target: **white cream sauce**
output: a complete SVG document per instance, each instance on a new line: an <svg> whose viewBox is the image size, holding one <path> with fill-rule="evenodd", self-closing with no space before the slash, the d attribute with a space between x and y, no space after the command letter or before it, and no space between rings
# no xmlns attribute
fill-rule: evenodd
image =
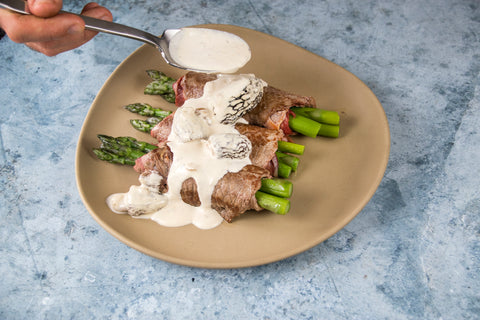
<svg viewBox="0 0 480 320"><path fill-rule="evenodd" d="M107 205L116 213L128 213L135 217L149 218L163 226L174 227L192 224L201 229L209 229L218 226L223 220L219 213L211 207L211 196L218 181L228 172L237 172L250 163L251 142L234 128L234 123L222 124L222 120L228 115L227 110L230 102L242 92L248 85L257 85L254 75L219 75L218 79L207 83L204 89L204 94L201 98L187 100L182 107L178 108L173 119L172 129L167 143L174 155L167 182L169 189L166 194L158 194L158 187L161 182L161 176L155 173L146 176L141 175L139 179L141 186L131 186L129 192L111 195L107 200ZM181 198L180 192L183 182L190 178L195 179L201 205L197 207L186 204ZM261 86L267 84L262 81Z"/></svg>
<svg viewBox="0 0 480 320"><path fill-rule="evenodd" d="M142 215L151 213L161 209L167 204L168 199L163 195L158 193L158 187L163 177L155 173L147 175L140 175L139 179L140 183L140 186L132 185L127 193L116 193L109 196L106 201L108 206L113 212L121 214L127 212L133 216L138 217Z"/></svg>
<svg viewBox="0 0 480 320"><path fill-rule="evenodd" d="M239 37L233 34L226 32L212 29L200 28L184 28L172 37L169 46L170 55L178 64L191 69L212 72L231 73L235 72L249 61L251 57L251 52L247 43Z"/></svg>

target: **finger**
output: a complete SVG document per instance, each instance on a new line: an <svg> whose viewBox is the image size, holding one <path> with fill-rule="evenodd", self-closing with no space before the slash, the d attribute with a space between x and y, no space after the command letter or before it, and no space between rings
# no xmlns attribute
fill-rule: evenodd
<svg viewBox="0 0 480 320"><path fill-rule="evenodd" d="M83 15L103 20L113 21L113 17L110 11L106 8L94 2L90 2L84 7L81 13Z"/></svg>
<svg viewBox="0 0 480 320"><path fill-rule="evenodd" d="M84 42L58 41L50 41L48 42L40 42L42 43L37 42L25 43L25 45L32 49L45 55L51 57L55 56L59 54L76 48L80 46Z"/></svg>
<svg viewBox="0 0 480 320"><path fill-rule="evenodd" d="M57 39L70 35L83 34L84 30L84 20L74 15L66 14L60 14L48 19L39 18L32 15L22 15L11 12L7 10L0 10L0 20L3 22L1 26L11 40L18 43L51 41Z"/></svg>
<svg viewBox="0 0 480 320"><path fill-rule="evenodd" d="M62 0L28 0L27 5L28 3L28 11L34 15L40 17L46 18L55 16L61 10L62 6Z"/></svg>
<svg viewBox="0 0 480 320"><path fill-rule="evenodd" d="M98 3L94 2L89 2L91 3L87 3L84 7L82 11L82 15L85 11L98 7L100 7L100 5Z"/></svg>
<svg viewBox="0 0 480 320"><path fill-rule="evenodd" d="M62 50L61 48L53 47L48 43L28 42L30 43L25 43L26 46L33 50L41 53L47 56L52 57L57 55L68 50Z"/></svg>
<svg viewBox="0 0 480 320"><path fill-rule="evenodd" d="M27 46L48 56L53 56L80 46L92 39L98 32L84 30L84 32L77 34L70 34L59 39L40 43L36 42L26 43ZM112 16L109 10L94 3L92 3L85 6L82 12L82 15L86 15L94 18L111 21L112 20Z"/></svg>
<svg viewBox="0 0 480 320"><path fill-rule="evenodd" d="M111 13L108 9L97 4L98 3L91 2L86 5L83 9L81 13L83 15L103 20L112 21L113 17ZM85 42L88 41L94 37L98 32L90 31L86 30L84 34Z"/></svg>
<svg viewBox="0 0 480 320"><path fill-rule="evenodd" d="M85 32L81 32L74 34L68 34L61 37L57 39L39 42L26 42L25 44L32 49L48 56L54 56L60 53L77 48L86 42L85 37Z"/></svg>

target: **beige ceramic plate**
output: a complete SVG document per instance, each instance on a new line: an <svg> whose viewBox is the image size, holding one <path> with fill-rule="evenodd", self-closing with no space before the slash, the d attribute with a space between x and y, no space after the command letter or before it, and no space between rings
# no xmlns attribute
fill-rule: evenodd
<svg viewBox="0 0 480 320"><path fill-rule="evenodd" d="M267 81L270 85L295 93L314 96L319 107L338 111L341 116L341 133L338 139L297 137L294 141L306 145L306 152L301 158L299 170L293 177L294 194L291 199L292 209L286 216L264 213L248 212L230 224L224 223L215 229L201 230L191 226L168 229L148 220L133 219L127 215L118 215L110 211L105 204L105 198L112 193L127 191L130 185L138 184L137 175L131 167L110 164L97 160L91 150L99 145L96 135L100 133L116 136L132 136L145 141L153 141L149 135L138 132L129 126L129 119L138 117L121 108L128 103L146 102L158 107L173 110L174 106L155 96L143 95L143 89L150 80L144 71L148 69L158 69L177 79L184 71L167 66L153 47L143 45L124 61L114 72L105 84L94 101L84 123L78 143L76 158L76 177L80 194L88 210L99 224L115 237L129 246L151 256L173 263L197 267L214 268L229 268L255 266L279 260L302 252L324 241L342 228L359 213L373 195L383 176L388 161L390 142L388 123L382 106L368 87L352 74L338 66L312 53L272 36L248 29L225 25L203 26L227 31L238 35L247 41L252 50L252 60L239 72L253 73Z"/></svg>

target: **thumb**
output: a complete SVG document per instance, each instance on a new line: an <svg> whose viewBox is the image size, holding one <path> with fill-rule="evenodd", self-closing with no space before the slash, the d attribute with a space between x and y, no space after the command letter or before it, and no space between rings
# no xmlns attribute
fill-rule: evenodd
<svg viewBox="0 0 480 320"><path fill-rule="evenodd" d="M56 15L61 10L62 6L62 0L28 0L27 5L28 3L28 11L34 15L40 17L44 18L48 18Z"/></svg>

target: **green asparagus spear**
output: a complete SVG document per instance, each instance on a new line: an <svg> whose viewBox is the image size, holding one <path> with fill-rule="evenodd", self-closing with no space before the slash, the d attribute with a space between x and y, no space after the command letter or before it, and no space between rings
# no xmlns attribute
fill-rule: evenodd
<svg viewBox="0 0 480 320"><path fill-rule="evenodd" d="M321 136L333 138L337 138L339 135L339 126L325 124L321 124L321 127L318 133L319 136Z"/></svg>
<svg viewBox="0 0 480 320"><path fill-rule="evenodd" d="M153 81L146 86L144 90L145 95L146 94L153 95L158 95L162 96L165 100L171 103L175 103L175 94L171 92L174 91L170 89L170 84L157 81Z"/></svg>
<svg viewBox="0 0 480 320"><path fill-rule="evenodd" d="M292 195L293 189L293 183L290 181L282 179L274 178L272 179L263 179L262 181L262 185L259 191L265 192L266 193L284 198L288 198Z"/></svg>
<svg viewBox="0 0 480 320"><path fill-rule="evenodd" d="M166 82L170 82L174 83L175 81L176 80L172 78L165 75L166 74L162 72L157 70L149 69L151 70L146 70L147 73L149 77L153 80Z"/></svg>
<svg viewBox="0 0 480 320"><path fill-rule="evenodd" d="M131 158L135 159L144 155L146 153L138 149L129 147L122 145L120 145L114 142L108 142L106 143L102 143L102 144L100 149L104 150L121 157Z"/></svg>
<svg viewBox="0 0 480 320"><path fill-rule="evenodd" d="M323 124L335 125L339 126L340 118L338 113L334 111L320 109L316 108L306 107L292 107L290 110L297 114L302 115L313 120Z"/></svg>
<svg viewBox="0 0 480 320"><path fill-rule="evenodd" d="M292 171L297 171L300 159L294 156L285 154L277 151L276 154L279 163L283 163L287 165L292 168Z"/></svg>
<svg viewBox="0 0 480 320"><path fill-rule="evenodd" d="M304 145L294 143L285 141L278 141L278 151L285 153L290 153L298 155L303 155L305 147Z"/></svg>
<svg viewBox="0 0 480 320"><path fill-rule="evenodd" d="M316 130L317 134L316 135L334 138L338 137L339 133L339 125L328 124L324 122L322 124L319 120L323 121L332 122L339 122L339 118L337 113L333 111L327 111L321 110L318 112L314 111L319 109L312 108L294 108L296 107L290 109L295 113L295 117L290 116L289 124L292 130L297 132L311 137L315 137L314 133ZM316 114L321 112L327 113L327 116L321 115Z"/></svg>
<svg viewBox="0 0 480 320"><path fill-rule="evenodd" d="M175 94L172 86L175 82L175 79L167 76L163 73L159 71L155 70L147 70L147 74L154 80L148 84L144 90L144 94L155 95L160 95L169 102L174 103L175 101Z"/></svg>
<svg viewBox="0 0 480 320"><path fill-rule="evenodd" d="M155 125L159 123L162 119L155 117L151 117L145 120L137 119L131 119L130 122L133 127L138 130L143 132L150 133L150 132L155 126Z"/></svg>
<svg viewBox="0 0 480 320"><path fill-rule="evenodd" d="M139 141L132 137L119 137L115 138L107 135L103 135L99 134L97 136L103 144L118 145L129 147L133 149L137 149L146 153L156 148L157 148L157 146L147 143L148 142Z"/></svg>
<svg viewBox="0 0 480 320"><path fill-rule="evenodd" d="M166 117L171 114L171 111L164 110L157 108L155 108L150 105L146 103L135 103L125 106L124 108L133 113L136 113L143 116L152 117L157 117L162 119Z"/></svg>
<svg viewBox="0 0 480 320"><path fill-rule="evenodd" d="M278 161L278 177L283 178L285 179L289 177L292 171L292 168L285 163L281 161Z"/></svg>
<svg viewBox="0 0 480 320"><path fill-rule="evenodd" d="M112 163L117 164L128 165L132 166L136 164L135 163L136 158L129 158L124 156L120 156L105 150L99 149L93 149L94 154L96 155L98 159Z"/></svg>
<svg viewBox="0 0 480 320"><path fill-rule="evenodd" d="M320 130L321 124L315 121L305 117L301 115L296 115L294 116L290 116L289 119L289 125L292 130L299 133L310 137L315 138Z"/></svg>
<svg viewBox="0 0 480 320"><path fill-rule="evenodd" d="M285 215L289 211L290 207L290 201L287 199L275 196L275 195L268 194L261 191L257 191L255 195L258 205L263 208L267 210L281 215Z"/></svg>

